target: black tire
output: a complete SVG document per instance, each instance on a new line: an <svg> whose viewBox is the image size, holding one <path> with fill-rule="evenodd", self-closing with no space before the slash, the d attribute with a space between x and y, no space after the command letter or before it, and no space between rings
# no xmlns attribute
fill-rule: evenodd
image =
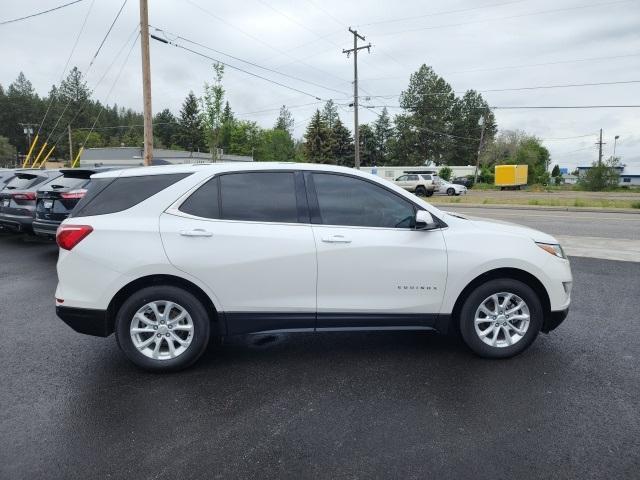
<svg viewBox="0 0 640 480"><path fill-rule="evenodd" d="M415 190L415 194L418 196L426 196L427 194L426 188L423 186L417 186Z"/></svg>
<svg viewBox="0 0 640 480"><path fill-rule="evenodd" d="M448 188L446 192L448 196L452 196L455 195L455 189L453 188Z"/></svg>
<svg viewBox="0 0 640 480"><path fill-rule="evenodd" d="M433 196L434 192L433 190L429 190L428 192L427 190L426 196L429 197Z"/></svg>
<svg viewBox="0 0 640 480"><path fill-rule="evenodd" d="M460 332L467 346L478 355L485 358L507 358L517 355L530 346L537 336L543 323L543 309L539 297L532 288L518 280L505 278L492 280L481 285L471 292L461 308L459 322ZM500 292L506 292L518 295L527 305L529 309L530 322L526 333L513 345L501 347L491 346L483 342L476 332L474 321L476 311L482 302L493 294Z"/></svg>
<svg viewBox="0 0 640 480"><path fill-rule="evenodd" d="M209 342L211 328L209 315L200 301L192 294L178 287L166 285L160 285L144 288L134 293L123 303L116 316L115 330L117 343L127 358L137 366L146 370L158 372L178 371L192 365L205 351ZM172 359L160 360L147 357L136 348L131 338L129 330L134 316L138 310L149 302L163 300L174 302L184 308L189 314L193 323L193 336L189 345L184 352Z"/></svg>

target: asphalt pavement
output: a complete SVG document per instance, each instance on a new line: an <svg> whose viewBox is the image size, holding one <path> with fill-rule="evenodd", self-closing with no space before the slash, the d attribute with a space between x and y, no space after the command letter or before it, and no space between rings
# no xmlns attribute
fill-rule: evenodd
<svg viewBox="0 0 640 480"><path fill-rule="evenodd" d="M268 335L235 337L222 345L212 345L200 362L187 371L169 375L150 374L136 369L121 356L113 337L104 339L78 335L55 317L54 308L56 246L39 240L0 234L0 332L0 479L171 478L301 478L574 479L637 479L640 468L640 318L638 314L640 263L571 258L575 281L572 309L566 322L549 335L541 335L529 350L514 359L498 361L480 359L455 340L434 334L407 332Z"/></svg>
<svg viewBox="0 0 640 480"><path fill-rule="evenodd" d="M486 218L520 224L552 234L563 246L568 255L602 259L640 262L640 213L582 212L551 211L532 208L488 208L439 205L444 210L460 213L471 218Z"/></svg>

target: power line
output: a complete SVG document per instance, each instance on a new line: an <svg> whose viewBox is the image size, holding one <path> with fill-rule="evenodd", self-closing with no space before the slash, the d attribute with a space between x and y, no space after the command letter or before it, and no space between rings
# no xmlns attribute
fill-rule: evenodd
<svg viewBox="0 0 640 480"><path fill-rule="evenodd" d="M545 66L564 64L570 63L589 62L604 60L611 60L634 57L640 56L640 52L636 53L613 56L605 56L566 60L538 63L524 64L504 66L492 67L484 68L486 67L456 71L444 72L443 75L452 75L464 73L469 73L489 71L504 70ZM363 79L366 81L373 81L388 80L402 78L406 78L406 76L390 76L388 77L377 77Z"/></svg>
<svg viewBox="0 0 640 480"><path fill-rule="evenodd" d="M32 18L52 12L81 2L85 0L77 0L61 5L56 7L25 16L9 20L1 21L0 25L4 25L13 23L21 21Z"/></svg>
<svg viewBox="0 0 640 480"><path fill-rule="evenodd" d="M122 53L131 40L132 36L138 31L138 24L136 26L117 53L111 63L107 68L83 101L73 117L68 123L68 127L76 120L87 104L91 95L95 92L106 76L111 70ZM58 137L54 145L57 145L66 132L63 131ZM58 121L59 122L71 102L68 102ZM50 137L53 133L53 129L50 135Z"/></svg>
<svg viewBox="0 0 640 480"><path fill-rule="evenodd" d="M418 95L423 96L448 95L454 93L458 94L465 93L471 90L482 93L518 91L523 91L544 89L571 88L597 86L631 84L640 83L640 80L629 80L627 81L595 82L596 83L581 83L563 84L539 86L518 87L493 89L476 89L460 90L445 92L429 92ZM390 94L388 95L369 95L370 98L385 98L390 99L400 97L401 94Z"/></svg>
<svg viewBox="0 0 640 480"><path fill-rule="evenodd" d="M105 109L112 92L118 82L132 52L140 35L139 33L135 38L115 78L106 96L103 104L95 119L93 124L80 148L79 157L96 125L102 113Z"/></svg>
<svg viewBox="0 0 640 480"><path fill-rule="evenodd" d="M279 86L313 98L322 102L323 99L314 94L305 91L263 76L236 66L225 62L185 46L166 39L151 35L152 38L158 41L187 51L212 61L226 66L230 68Z"/></svg>
<svg viewBox="0 0 640 480"><path fill-rule="evenodd" d="M479 10L518 3L521 3L526 0L517 0L492 4L491 4L468 8L436 12L419 15L383 20L360 24L357 26L372 26L389 23L394 23L411 20L436 16L446 15L458 13L464 13L472 11Z"/></svg>
<svg viewBox="0 0 640 480"><path fill-rule="evenodd" d="M378 36L387 36L436 29L462 26L489 22L507 20L554 13L605 6L609 6L624 3L628 3L634 0L617 0L611 2L599 3L554 9L547 10L543 10L521 14L485 19L475 20L466 22L438 25L434 25L402 30L393 32L389 32L377 33Z"/></svg>
<svg viewBox="0 0 640 480"><path fill-rule="evenodd" d="M120 8L106 33L103 38L98 48L92 58L85 73L86 78L91 70L91 69L103 46L108 38L124 7L128 0L124 0L123 4ZM51 138L59 123L69 107L73 99L69 97L69 100L65 106L58 119L47 137L47 141ZM84 101L81 107L73 118L70 124L75 120L82 110L88 99L88 96ZM98 82L97 87L107 73L106 71ZM56 140L55 144L57 144L61 137ZM129 43L129 37L126 42ZM121 50L116 57L120 54Z"/></svg>
<svg viewBox="0 0 640 480"><path fill-rule="evenodd" d="M74 53L79 42L80 37L84 31L88 18L92 10L96 0L92 0L92 1L88 10L81 25L81 27L76 37L70 53L64 66L58 83L62 84L63 79L69 65L71 59ZM52 94L49 100L48 105L42 120L39 126L38 130L38 134L39 134L47 117L52 105L54 100L54 96Z"/></svg>
<svg viewBox="0 0 640 480"><path fill-rule="evenodd" d="M91 66L100 52L103 46L111 32L113 28L124 8L128 0L124 0L124 1L118 12L115 17L110 26L103 39L91 60L90 65Z"/></svg>
<svg viewBox="0 0 640 480"><path fill-rule="evenodd" d="M512 109L590 109L613 108L640 108L640 105L625 104L623 105L584 105L562 106L491 106L487 108L492 109L499 109L503 110ZM372 105L368 108L381 108L386 105ZM386 107L399 109L404 107L393 105L391 105ZM471 107L475 109L486 109L487 107Z"/></svg>
<svg viewBox="0 0 640 480"><path fill-rule="evenodd" d="M314 86L345 95L345 92L311 81L270 68L258 64L241 58L225 52L218 50L182 36L156 27L154 27L154 31L162 32L167 38L167 34L171 35L175 39L179 39L189 43L211 51L263 70Z"/></svg>
<svg viewBox="0 0 640 480"><path fill-rule="evenodd" d="M302 59L297 58L291 55L285 50L276 47L268 43L261 38L250 33L223 18L207 9L195 3L191 0L184 0L189 4L222 23L239 32L257 42L276 52L289 58L295 62L292 63L300 63L319 72L337 79L344 83L348 83L348 81L331 73L316 67L306 62Z"/></svg>

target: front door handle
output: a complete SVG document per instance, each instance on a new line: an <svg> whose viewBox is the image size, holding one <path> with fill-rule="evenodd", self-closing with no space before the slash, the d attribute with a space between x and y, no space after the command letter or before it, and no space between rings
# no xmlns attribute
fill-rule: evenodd
<svg viewBox="0 0 640 480"><path fill-rule="evenodd" d="M183 236L192 237L210 237L214 234L212 232L204 230L205 229L194 229L190 230L182 230L178 233Z"/></svg>
<svg viewBox="0 0 640 480"><path fill-rule="evenodd" d="M351 243L352 240L349 238L339 234L334 234L336 235L330 235L322 237L322 241L326 243Z"/></svg>

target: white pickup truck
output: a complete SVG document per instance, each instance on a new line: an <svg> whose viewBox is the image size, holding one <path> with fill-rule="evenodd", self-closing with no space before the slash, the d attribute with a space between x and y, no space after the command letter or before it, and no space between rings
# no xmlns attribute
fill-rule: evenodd
<svg viewBox="0 0 640 480"><path fill-rule="evenodd" d="M402 188L419 196L425 196L429 197L433 195L436 190L436 182L433 181L438 177L432 174L405 174L395 179L395 184Z"/></svg>

